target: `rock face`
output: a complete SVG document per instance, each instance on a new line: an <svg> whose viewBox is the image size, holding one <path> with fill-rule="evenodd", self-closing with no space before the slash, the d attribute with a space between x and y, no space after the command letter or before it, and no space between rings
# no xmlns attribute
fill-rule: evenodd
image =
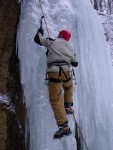
<svg viewBox="0 0 113 150"><path fill-rule="evenodd" d="M17 7L16 0L11 1L7 0L1 0L0 3L0 92L5 93L7 92L7 83L9 74L8 70L9 66L9 61L13 52L14 48L14 39L16 28L17 23L18 19L18 16L19 8Z"/></svg>
<svg viewBox="0 0 113 150"><path fill-rule="evenodd" d="M12 103L11 102L7 102L7 104L5 99L2 99L3 101L0 100L0 150L24 150L24 140L23 131L21 125L20 125L18 120L17 118L18 114L16 112Z"/></svg>
<svg viewBox="0 0 113 150"><path fill-rule="evenodd" d="M25 108L23 104L22 99L23 99L21 86L20 81L19 62L16 53L16 32L19 16L19 11L20 9L18 3L17 5L17 0L0 0L0 150L24 150L24 128L25 112ZM6 103L5 99L4 98L2 99L3 95L7 94L9 98L10 96L10 103ZM12 105L13 107L13 111L12 111L11 107ZM22 128L19 127L21 126Z"/></svg>
<svg viewBox="0 0 113 150"><path fill-rule="evenodd" d="M6 145L4 141L8 140L7 139L7 134L6 129L7 131L7 124L6 126L7 121L6 117L6 113L3 112L1 106L0 109L0 146L1 150L5 150L6 149Z"/></svg>

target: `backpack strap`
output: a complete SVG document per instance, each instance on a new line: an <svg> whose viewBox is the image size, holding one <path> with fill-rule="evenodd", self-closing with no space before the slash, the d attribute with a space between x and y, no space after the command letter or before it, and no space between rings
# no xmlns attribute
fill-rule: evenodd
<svg viewBox="0 0 113 150"><path fill-rule="evenodd" d="M51 41L53 41L49 46L56 40L51 38L45 38ZM46 55L48 58L49 49L47 47Z"/></svg>

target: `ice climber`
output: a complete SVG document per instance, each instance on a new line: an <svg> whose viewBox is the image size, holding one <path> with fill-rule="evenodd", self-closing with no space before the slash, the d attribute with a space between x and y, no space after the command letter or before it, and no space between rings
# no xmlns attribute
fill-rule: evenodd
<svg viewBox="0 0 113 150"><path fill-rule="evenodd" d="M59 128L59 130L54 134L54 138L61 138L62 136L71 134L71 131L68 125L68 120L66 114L72 114L73 112L72 105L73 107L73 90L72 71L72 66L77 67L78 63L76 60L76 54L75 56L74 51L72 48L68 43L71 37L71 33L69 31L65 30L60 31L58 37L54 40L50 38L45 38L43 37L44 33L44 30L41 28L39 28L37 33L34 39L35 42L40 45L43 46L47 47L47 65L48 83L49 95L50 103L52 107L57 124ZM62 89L63 88L64 93L63 95Z"/></svg>

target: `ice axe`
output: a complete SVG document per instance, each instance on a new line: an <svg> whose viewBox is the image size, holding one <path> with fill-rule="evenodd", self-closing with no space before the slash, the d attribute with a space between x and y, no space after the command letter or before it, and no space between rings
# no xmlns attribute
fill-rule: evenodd
<svg viewBox="0 0 113 150"><path fill-rule="evenodd" d="M44 17L43 15L40 20L40 27L42 30L42 20Z"/></svg>

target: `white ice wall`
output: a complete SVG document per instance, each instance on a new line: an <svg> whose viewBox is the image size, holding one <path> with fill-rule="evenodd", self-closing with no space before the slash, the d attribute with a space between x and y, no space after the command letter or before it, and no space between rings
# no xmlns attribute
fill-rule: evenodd
<svg viewBox="0 0 113 150"><path fill-rule="evenodd" d="M41 18L42 14L39 2L38 0L27 0L22 2L20 22L18 29L17 43L18 47L18 53L20 61L21 73L21 82L23 86L24 93L27 110L27 115L26 134L30 131L30 150L37 150L35 149L42 150L76 150L76 142L74 136L75 136L74 129L74 124L72 116L69 117L69 123L73 134L60 140L53 140L54 133L58 130L51 107L49 102L47 86L45 83L46 62L45 49L37 45L34 41L34 37L39 27L39 19ZM74 41L74 34L75 30L74 27L75 17L75 13L73 7L72 2L68 1L56 1L48 0L50 1L43 0L42 5L44 10L45 16L51 37L56 38L58 35L58 31L64 28L72 31L73 39ZM44 25L45 36L47 36L47 32L45 24ZM74 45L73 41L69 42Z"/></svg>
<svg viewBox="0 0 113 150"><path fill-rule="evenodd" d="M77 51L79 59L79 65L77 75L78 82L77 91L78 99L77 97L79 107L78 105L78 110L80 118L79 119L81 128L83 129L84 136L87 142L90 149L93 150L112 150L113 148L113 116L112 118L113 110L113 69L111 65L111 62L110 49L107 44L105 38L103 28L100 22L100 20L95 11L92 7L89 1L80 0L76 0L77 20L77 41L78 51Z"/></svg>

